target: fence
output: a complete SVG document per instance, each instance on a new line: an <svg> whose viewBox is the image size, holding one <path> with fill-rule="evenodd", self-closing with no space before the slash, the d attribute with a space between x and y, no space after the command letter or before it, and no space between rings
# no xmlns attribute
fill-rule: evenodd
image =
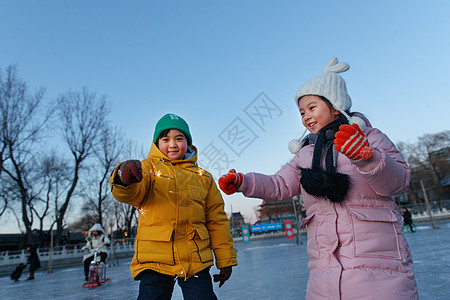
<svg viewBox="0 0 450 300"><path fill-rule="evenodd" d="M88 254L87 250L80 249L86 244L78 244L76 245L71 245L54 247L52 252L50 248L38 248L37 251L41 264L42 268L46 268L50 260L51 260L53 267L57 267L81 264L83 255ZM0 273L3 274L9 272L14 267L20 263L26 263L27 259L27 254L25 250L8 251L0 252ZM116 242L110 247L109 252L110 252L109 259L110 262L115 259L129 256L130 258L134 253L134 239L124 239Z"/></svg>
<svg viewBox="0 0 450 300"><path fill-rule="evenodd" d="M446 219L450 218L450 200L442 200L438 201L434 201L430 202L430 208L432 217L437 220L440 219ZM407 208L411 212L413 220L416 222L421 222L430 221L430 216L427 210L425 202L421 203L411 204L405 205L401 205L399 209Z"/></svg>

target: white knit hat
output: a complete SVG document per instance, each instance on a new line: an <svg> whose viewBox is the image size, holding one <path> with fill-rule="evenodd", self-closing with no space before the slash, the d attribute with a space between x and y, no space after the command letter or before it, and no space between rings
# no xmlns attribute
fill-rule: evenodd
<svg viewBox="0 0 450 300"><path fill-rule="evenodd" d="M344 115L348 120L350 124L358 124L362 131L365 127L365 123L360 117L350 117L346 112L351 108L352 102L347 90L345 81L338 73L347 71L350 67L347 63L339 63L337 58L333 57L325 66L321 75L307 81L297 92L295 98L296 105L299 106L299 99L306 95L313 95L322 96L329 100L333 107ZM301 138L293 140L289 143L289 148L292 153L297 153L301 147Z"/></svg>

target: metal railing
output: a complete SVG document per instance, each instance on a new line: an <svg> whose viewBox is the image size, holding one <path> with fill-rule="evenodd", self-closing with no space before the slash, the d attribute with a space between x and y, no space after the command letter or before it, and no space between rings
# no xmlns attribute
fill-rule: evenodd
<svg viewBox="0 0 450 300"><path fill-rule="evenodd" d="M436 219L445 219L450 218L450 200L441 200L437 201L431 201L430 206L431 216ZM400 210L407 208L411 212L413 220L417 222L428 221L430 220L430 216L427 210L425 201L424 203L419 203L404 205L399 206Z"/></svg>
<svg viewBox="0 0 450 300"><path fill-rule="evenodd" d="M54 261L75 258L80 258L80 262L83 255L87 254L87 251L81 249L85 244L85 243L73 245L57 246L53 248L52 252L50 248L38 248L37 251L41 264L49 261L50 259ZM6 251L0 252L0 266L11 265L16 265L20 263L26 263L28 255L25 249L22 250ZM116 240L113 245L109 247L110 255L113 251L116 254L131 252L134 252L134 238L130 238L128 239Z"/></svg>

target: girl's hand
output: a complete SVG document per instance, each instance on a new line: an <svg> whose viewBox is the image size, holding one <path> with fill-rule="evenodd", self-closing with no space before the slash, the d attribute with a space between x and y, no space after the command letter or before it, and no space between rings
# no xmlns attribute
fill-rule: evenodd
<svg viewBox="0 0 450 300"><path fill-rule="evenodd" d="M231 169L228 174L224 175L223 176L219 178L218 183L219 183L219 187L225 194L230 195L236 192L237 192L243 181L243 175L242 173L238 173L233 169Z"/></svg>
<svg viewBox="0 0 450 300"><path fill-rule="evenodd" d="M364 160L368 160L372 159L374 154L373 150L368 142L366 137L357 124L353 124L352 126L348 125L340 125L339 130L335 135L334 144L334 148L345 155L350 159L355 161L363 159Z"/></svg>

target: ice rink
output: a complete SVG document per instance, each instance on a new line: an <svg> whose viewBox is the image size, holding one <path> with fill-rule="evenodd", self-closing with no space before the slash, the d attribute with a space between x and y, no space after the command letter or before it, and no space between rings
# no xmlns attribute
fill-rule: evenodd
<svg viewBox="0 0 450 300"><path fill-rule="evenodd" d="M306 244L306 237L302 236L302 244L297 245L295 241L282 238L268 240L254 241L248 244L236 243L236 247L238 251L238 266L234 268L231 278L219 289L217 283L214 284L215 292L219 299L275 299L279 300L290 299L305 299L306 283L308 278ZM108 276L112 280L103 286L93 289L85 289L81 287L84 278L82 266L60 269L55 269L50 275L45 268L40 270L35 275L36 279L32 281L26 281L28 274L23 273L20 282L14 282L7 276L0 277L0 299L137 299L139 284L131 278L129 267L130 259L119 261L119 265L108 267ZM415 273L419 289L420 299L433 300L450 299L450 221L436 222L439 229L434 230L429 223L418 224L416 233L405 232L410 244L414 262ZM180 288L176 284L172 299L182 299ZM214 274L218 271L213 267L210 274Z"/></svg>

